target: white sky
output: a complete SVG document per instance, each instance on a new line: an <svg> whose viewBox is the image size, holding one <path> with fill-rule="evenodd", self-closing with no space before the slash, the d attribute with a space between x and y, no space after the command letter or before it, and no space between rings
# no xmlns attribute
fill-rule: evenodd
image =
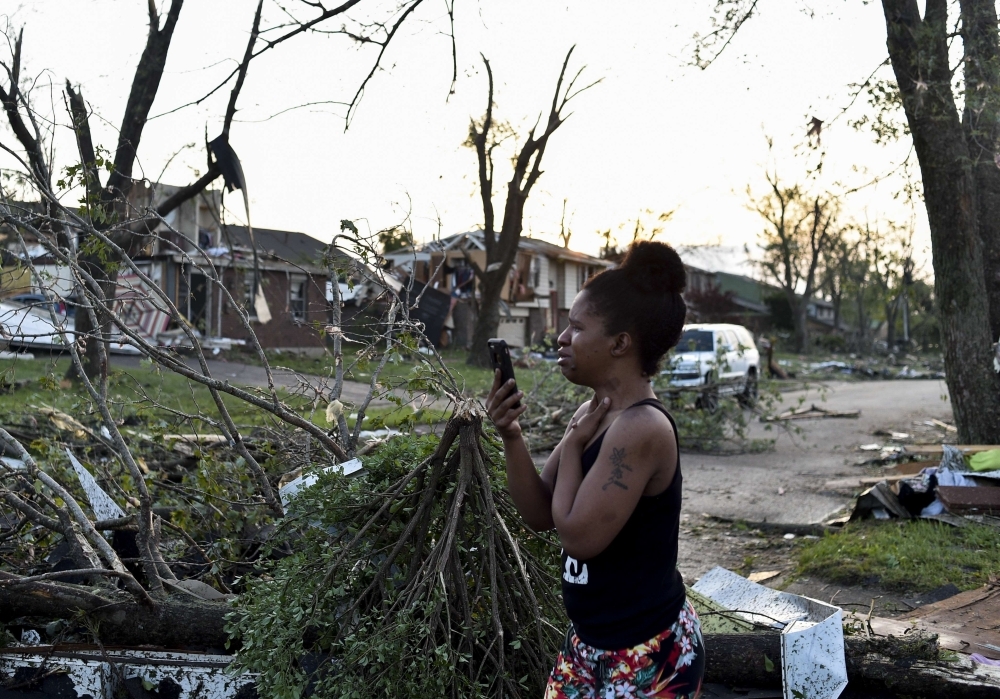
<svg viewBox="0 0 1000 699"><path fill-rule="evenodd" d="M443 0L427 0L390 48L383 71L371 83L349 131L344 132L343 107L325 105L295 110L262 122L273 113L306 102L348 100L374 57L341 37L301 36L252 63L230 139L247 173L254 225L302 231L329 241L342 218L365 219L373 229L392 225L412 207L412 226L418 241L435 235L439 215L444 235L469 229L481 223L474 152L463 147L470 117L482 115L487 85L478 52L490 58L497 84L497 116L525 129L548 105L565 50L577 44L571 67L587 64L584 79L604 81L575 100L573 117L553 136L544 160L544 174L528 200L525 231L555 241L564 197L569 200L574 248L596 253L599 230L626 224L642 210L678 210L660 239L679 244L717 243L753 246L762 223L747 207L746 186L763 192L763 165L776 163L786 179L800 178L804 166L790 154L804 139L809 116L830 121L849 100L849 83L863 81L885 57L885 27L879 3L841 3L812 15L800 0L762 0L760 15L745 25L725 55L706 72L685 65L693 32L706 31L713 0L683 2L500 0L456 0L459 77L456 94L446 102L451 73L451 53ZM66 124L60 89L67 78L80 85L97 115L95 140L111 148L146 32L146 0L0 0L0 10L15 28L25 27L23 73L53 84L57 118ZM153 111L156 115L200 96L242 57L255 3L250 0L186 0ZM155 180L172 154L187 143L198 144L173 160L162 180L181 185L194 179L193 168L204 168L203 134L218 135L229 88L202 104L149 122L139 151L142 173ZM852 131L843 117L824 133L826 181L857 185L870 179L854 167L885 173L908 154L909 143L878 148L867 134ZM906 224L913 212L892 198L898 182L868 188L848 199L846 211L859 220L887 217ZM74 142L64 127L56 140L58 161L65 166L76 158ZM916 213L918 255L927 260L928 237L922 204ZM500 219L506 170L498 167L496 207ZM770 161L764 134L775 137L777 153ZM265 18L278 19L277 5L267 0ZM242 218L242 202L230 196L226 203ZM0 136L9 145L14 137L5 126ZM35 98L51 103L47 89Z"/></svg>

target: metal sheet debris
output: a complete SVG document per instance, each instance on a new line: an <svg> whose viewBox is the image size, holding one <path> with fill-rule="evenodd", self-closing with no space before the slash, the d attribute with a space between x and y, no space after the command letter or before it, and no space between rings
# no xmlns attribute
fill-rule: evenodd
<svg viewBox="0 0 1000 699"><path fill-rule="evenodd" d="M98 484L90 473L76 458L70 450L65 449L70 461L90 502L92 509L98 520L111 520L125 517L126 513Z"/></svg>
<svg viewBox="0 0 1000 699"><path fill-rule="evenodd" d="M300 491L313 485L318 481L320 473L316 472L300 476L289 482L279 489L279 496L283 507L287 507L289 503L298 495ZM363 466L360 459L355 458L345 462L324 468L321 473L337 472L347 476L353 475L363 470Z"/></svg>
<svg viewBox="0 0 1000 699"><path fill-rule="evenodd" d="M67 675L78 698L113 699L120 696L130 696L125 685L136 680L141 687L168 688L169 695L182 699L233 699L245 687L256 682L253 675L234 675L226 671L233 658L224 655L183 652L65 646L8 647L0 649L0 673L13 674L18 668L43 668Z"/></svg>
<svg viewBox="0 0 1000 699"><path fill-rule="evenodd" d="M724 568L716 567L704 575L693 587L695 591L733 611L748 621L780 629L782 654L782 680L785 699L807 696L811 699L836 699L847 685L847 672L845 659L841 609L812 599L770 589L752 582Z"/></svg>

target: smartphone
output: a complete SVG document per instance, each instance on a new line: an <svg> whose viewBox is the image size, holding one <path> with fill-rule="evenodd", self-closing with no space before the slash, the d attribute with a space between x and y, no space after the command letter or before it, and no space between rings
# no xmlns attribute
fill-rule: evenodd
<svg viewBox="0 0 1000 699"><path fill-rule="evenodd" d="M511 379L515 379L513 367L508 346L505 340L497 338L488 339L488 346L492 364L494 371L499 368L501 372L501 384L505 383ZM512 407L517 408L521 407L520 400ZM515 382L513 390L516 393L518 389Z"/></svg>

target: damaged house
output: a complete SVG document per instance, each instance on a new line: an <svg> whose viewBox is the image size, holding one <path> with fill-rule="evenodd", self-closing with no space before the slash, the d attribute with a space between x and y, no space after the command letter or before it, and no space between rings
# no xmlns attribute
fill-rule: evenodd
<svg viewBox="0 0 1000 699"><path fill-rule="evenodd" d="M219 223L219 192L205 192L198 199L187 202L174 212L174 220L166 220L177 233L162 224L147 248L134 258L138 265L169 297L191 324L206 336L242 340L250 338L238 311L246 308L255 335L263 347L269 349L320 349L324 346L323 327L329 322L332 294L330 272L324 260L329 245L304 233L260 228L253 228L253 239L256 244L258 270L256 271L249 227ZM210 284L201 270L209 262L214 265L221 276L225 292ZM357 269L357 261L339 252L339 267ZM170 337L165 317L156 329L159 335ZM160 185L157 196L170 196L172 188ZM340 289L349 294L345 278ZM261 292L255 303L254 293L258 286Z"/></svg>
<svg viewBox="0 0 1000 699"><path fill-rule="evenodd" d="M323 329L330 320L330 302L333 298L330 273L324 260L329 245L305 233L253 228L259 275L257 280L249 227L220 223L221 191L207 190L170 213L132 258L140 270L164 292L188 322L212 345L225 347L249 338L238 309L248 309L253 330L264 349L321 350L324 345ZM158 345L183 344L184 335L137 275L123 269L118 278L120 311L128 323ZM24 275L12 276L13 262L19 251L11 250L3 266L5 294L30 292L67 299L74 297L74 282L67 270L57 266L35 245L28 250L40 253L33 260L37 268L47 276L46 289L37 289ZM134 188L129 200L136 211L142 211L175 193L180 188L156 183L148 188ZM349 303L372 289L367 284L349 285L343 276L338 282L342 298ZM338 268L353 270L350 275L358 280L371 278L356 259L339 252ZM210 283L204 271L211 264L219 271L225 291ZM254 290L259 286L262 298L255 303Z"/></svg>
<svg viewBox="0 0 1000 699"><path fill-rule="evenodd" d="M548 334L561 331L568 323L569 310L577 294L591 276L611 266L612 262L533 238L521 236L516 260L502 294L499 334L511 347L523 347L541 342ZM486 254L482 230L476 230L389 252L384 256L399 276L413 275L416 281L448 294L452 297L451 309L440 344L464 347L470 342L475 320L475 299L478 293L477 282L470 261L481 267L485 266Z"/></svg>

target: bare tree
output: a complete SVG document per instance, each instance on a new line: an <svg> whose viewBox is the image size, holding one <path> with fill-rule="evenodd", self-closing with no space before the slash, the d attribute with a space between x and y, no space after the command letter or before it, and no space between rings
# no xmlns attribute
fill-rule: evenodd
<svg viewBox="0 0 1000 699"><path fill-rule="evenodd" d="M560 223L560 229L559 236L562 243L563 247L568 249L572 234L571 225L566 224L566 211L568 200L564 198L562 212Z"/></svg>
<svg viewBox="0 0 1000 699"><path fill-rule="evenodd" d="M601 80L579 88L575 87L583 68L567 81L567 71L573 48L566 55L556 85L550 109L541 133L537 133L539 123L535 124L513 159L514 172L508 184L502 221L498 231L493 201L494 191L494 151L513 134L509 126L494 117L494 85L490 62L483 56L488 78L488 97L486 111L481 122L471 121L468 143L477 153L480 191L484 215L484 239L486 263L483 268L471 261L479 287L479 307L471 346L467 360L470 365L489 366L487 340L496 335L499 324L501 294L516 256L523 225L524 208L530 192L542 173L541 164L550 137L570 115L564 112L570 100Z"/></svg>
<svg viewBox="0 0 1000 699"><path fill-rule="evenodd" d="M783 291L791 308L795 330L795 345L798 352L809 352L808 306L821 283L821 263L835 244L840 234L837 221L839 203L830 195L810 195L797 185L788 186L781 183L776 173L766 173L770 191L750 205L765 221L766 225L761 235L763 258L759 264L762 269Z"/></svg>

